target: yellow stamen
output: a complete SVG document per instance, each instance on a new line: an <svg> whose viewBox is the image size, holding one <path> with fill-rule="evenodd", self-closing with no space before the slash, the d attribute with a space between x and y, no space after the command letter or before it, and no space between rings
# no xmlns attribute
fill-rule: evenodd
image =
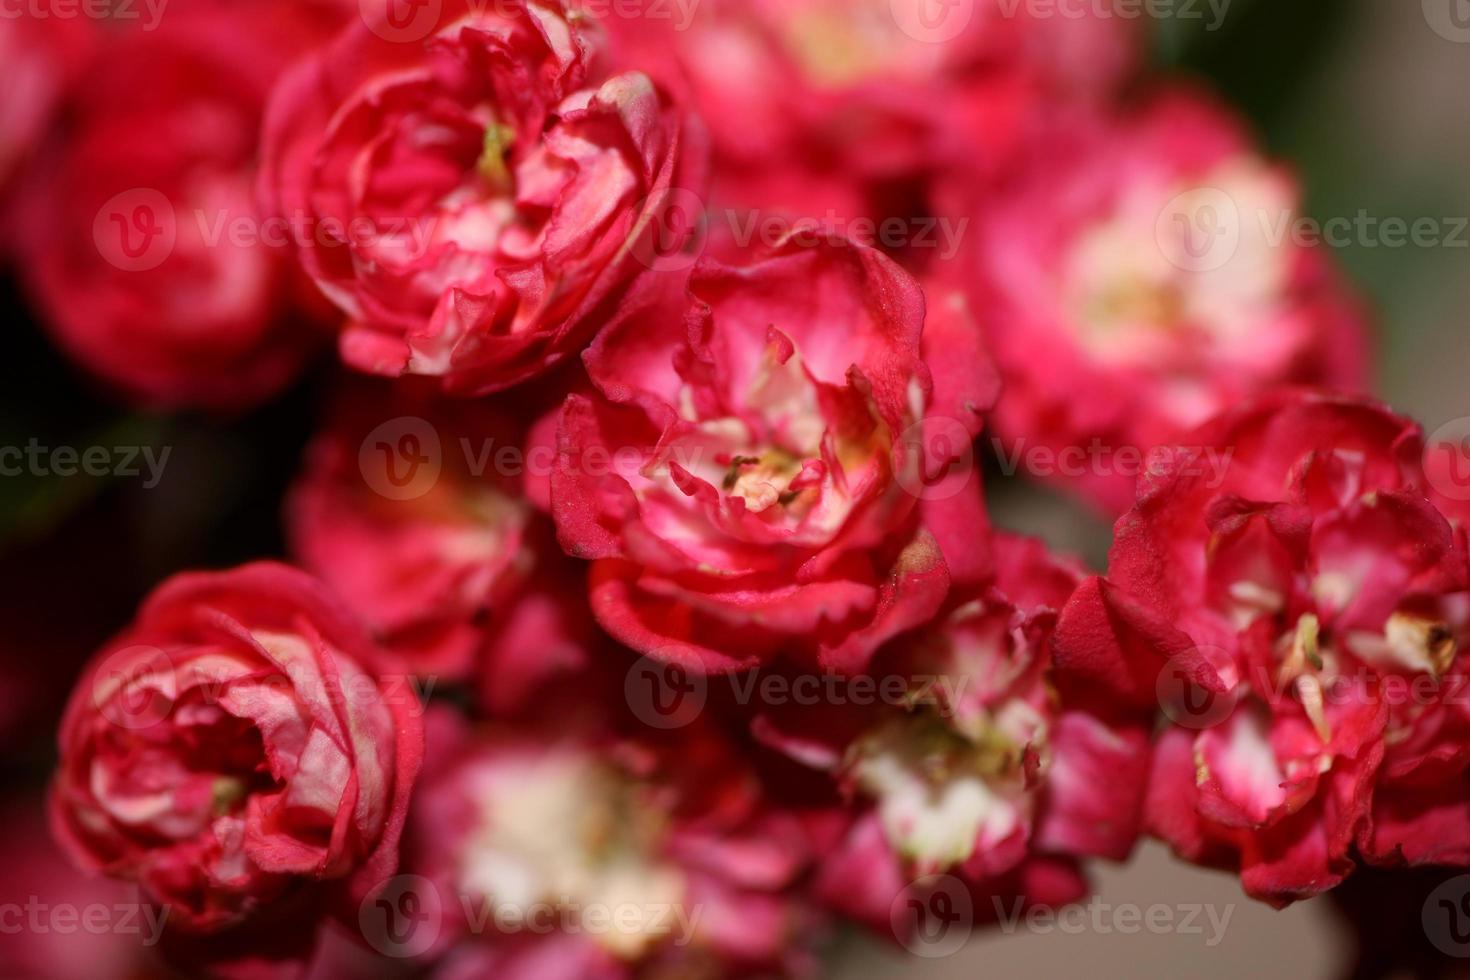
<svg viewBox="0 0 1470 980"><path fill-rule="evenodd" d="M515 142L515 129L493 121L485 130L482 152L477 162L476 169L485 180L498 190L508 189L512 182L512 176L508 168L506 160L507 151Z"/></svg>

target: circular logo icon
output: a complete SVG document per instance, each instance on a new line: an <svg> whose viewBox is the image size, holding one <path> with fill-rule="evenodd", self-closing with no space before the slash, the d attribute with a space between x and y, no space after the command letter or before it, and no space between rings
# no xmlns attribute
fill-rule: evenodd
<svg viewBox="0 0 1470 980"><path fill-rule="evenodd" d="M973 902L968 888L955 876L937 873L912 882L894 899L890 909L890 924L896 938L912 953L923 958L943 958L958 952L968 941L974 926Z"/></svg>
<svg viewBox="0 0 1470 980"><path fill-rule="evenodd" d="M1219 188L1201 187L1188 190L1172 198L1158 216L1155 229L1156 242L1169 263L1186 272L1201 273L1215 271L1224 267L1234 258L1241 244L1242 224L1239 208L1231 196Z"/></svg>
<svg viewBox="0 0 1470 980"><path fill-rule="evenodd" d="M889 0L891 14L899 29L910 38L925 43L945 43L958 37L971 23L975 10L975 0Z"/></svg>
<svg viewBox="0 0 1470 980"><path fill-rule="evenodd" d="M971 487L975 468L974 437L958 419L936 415L913 424L901 434L900 443L903 450L903 463L895 478L902 489L920 500L946 500Z"/></svg>
<svg viewBox="0 0 1470 980"><path fill-rule="evenodd" d="M1461 417L1446 423L1429 436L1425 443L1423 465L1428 480L1433 489L1449 499L1470 502L1470 417Z"/></svg>
<svg viewBox="0 0 1470 980"><path fill-rule="evenodd" d="M368 486L383 497L394 500L416 499L428 493L437 483L442 468L442 453L437 431L427 420L418 417L406 416L389 420L374 428L361 443L359 454L359 468Z"/></svg>
<svg viewBox="0 0 1470 980"><path fill-rule="evenodd" d="M1237 689L1226 692L1211 691L1195 683L1182 655L1170 659L1161 670L1156 680L1156 695L1166 717L1179 727L1201 730L1213 727L1225 721L1233 714L1240 695ZM1218 660L1228 655L1214 648L1198 647L1207 660Z"/></svg>
<svg viewBox="0 0 1470 980"><path fill-rule="evenodd" d="M381 888L363 901L359 909L359 925L363 936L370 946L382 955L395 958L412 958L425 954L438 939L443 925L443 902L438 889L429 879L416 875L404 874L393 877Z"/></svg>
<svg viewBox="0 0 1470 980"><path fill-rule="evenodd" d="M1422 0L1422 7L1426 21L1435 33L1448 40L1458 43L1470 43L1470 0Z"/></svg>
<svg viewBox="0 0 1470 980"><path fill-rule="evenodd" d="M1459 958L1470 958L1470 875L1459 875L1442 883L1431 892L1422 907L1421 920L1426 936L1436 948L1446 955Z"/></svg>
<svg viewBox="0 0 1470 980"><path fill-rule="evenodd" d="M442 0L359 0L359 9L362 19L372 32L381 38L392 43L416 43L428 37L438 26L442 10Z"/></svg>
<svg viewBox="0 0 1470 980"><path fill-rule="evenodd" d="M708 693L706 678L687 669L684 665L641 656L629 670L625 678L624 691L627 702L636 717L652 728L666 730L681 728L695 721L704 708Z"/></svg>
<svg viewBox="0 0 1470 980"><path fill-rule="evenodd" d="M640 264L655 271L680 271L692 267L704 253L708 241L709 227L708 214L703 200L688 190L676 188L653 195L642 202L639 212L643 217L633 229L632 253Z"/></svg>
<svg viewBox="0 0 1470 980"><path fill-rule="evenodd" d="M113 266L128 272L141 272L157 268L172 254L177 242L177 219L171 202L158 190L139 188L122 192L109 199L99 210L94 220L93 238L100 255Z"/></svg>
<svg viewBox="0 0 1470 980"><path fill-rule="evenodd" d="M177 678L172 661L162 649L146 645L134 645L117 650L106 658L92 675L92 701L97 711L112 724L128 730L139 730L148 728L167 718L177 697Z"/></svg>

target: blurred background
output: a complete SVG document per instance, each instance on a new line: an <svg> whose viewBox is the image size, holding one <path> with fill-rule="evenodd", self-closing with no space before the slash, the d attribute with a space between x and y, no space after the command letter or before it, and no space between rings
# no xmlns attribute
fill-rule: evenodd
<svg viewBox="0 0 1470 980"><path fill-rule="evenodd" d="M1456 222L1470 216L1470 2L1463 0L1232 0L1215 30L1204 20L1164 19L1154 24L1156 64L1204 79L1255 122L1267 151L1299 167L1312 218L1432 219L1456 236L1442 245L1387 247L1374 236L1355 236L1340 258L1376 311L1379 389L1395 407L1419 418L1428 430L1470 411L1470 321L1470 231ZM64 691L50 682L128 620L139 597L172 571L282 554L277 508L315 416L319 378L306 377L291 393L248 417L225 420L127 415L99 397L50 347L8 279L0 284L0 306L7 311L9 356L0 359L0 445L168 445L172 451L161 483L146 491L139 479L8 477L0 481L0 701L15 707L0 763L8 790L40 789L53 762L52 733ZM858 939L841 945L835 965L838 976L992 977L1061 975L1079 971L1095 977L1183 974L1231 978L1256 972L1303 977L1342 976L1351 957L1351 942L1323 902L1303 903L1281 913L1244 900L1234 877L1185 868L1151 845L1127 868L1101 868L1098 883L1103 902L1198 907L1198 933L1053 928L977 933L954 957L914 960ZM1102 566L1108 529L1067 502L1032 486L994 484L998 524L1037 534Z"/></svg>

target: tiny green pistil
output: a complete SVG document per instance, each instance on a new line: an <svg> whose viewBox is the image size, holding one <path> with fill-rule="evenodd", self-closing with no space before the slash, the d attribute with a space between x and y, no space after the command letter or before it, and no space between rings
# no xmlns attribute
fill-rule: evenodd
<svg viewBox="0 0 1470 980"><path fill-rule="evenodd" d="M506 157L508 149L512 146L515 140L515 131L510 127L493 121L485 130L482 152L477 162L476 169L484 179L497 189L508 189L512 182L511 174L507 165Z"/></svg>

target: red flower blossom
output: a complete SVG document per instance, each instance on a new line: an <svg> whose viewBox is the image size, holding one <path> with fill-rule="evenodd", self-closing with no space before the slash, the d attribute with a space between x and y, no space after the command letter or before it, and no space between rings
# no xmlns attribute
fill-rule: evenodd
<svg viewBox="0 0 1470 980"><path fill-rule="evenodd" d="M593 729L540 725L517 731L473 732L447 712L430 718L431 759L411 820L416 886L433 891L444 920L429 936L411 938L403 950L443 957L437 976L630 977L653 971L719 964L721 971L792 970L804 960L817 923L798 889L810 858L808 837L798 819L773 807L745 756L711 727L703 724L663 739L618 739Z"/></svg>
<svg viewBox="0 0 1470 980"><path fill-rule="evenodd" d="M1137 32L1121 18L1039 16L996 0L933 5L914 0L712 0L692 6L687 19L609 15L604 23L616 42L612 56L686 87L695 106L707 118L721 163L754 176L778 159L784 166L823 163L840 179L910 176L964 156L961 146L982 129L981 122L998 122L1022 89L1059 99L1095 98L1114 89L1135 63Z"/></svg>
<svg viewBox="0 0 1470 980"><path fill-rule="evenodd" d="M1356 388L1364 382L1365 350L1360 316L1321 248L1310 247L1289 234L1300 202L1296 184L1284 170L1263 160L1232 115L1190 92L1171 92L1128 114L1087 119L1043 142L1030 164L1013 181L979 194L970 231L972 295L1008 387L994 419L998 434L1026 467L1037 449L1062 465L1030 466L1030 473L1067 481L1108 512L1126 510L1146 450L1167 443L1237 400L1286 382Z"/></svg>
<svg viewBox="0 0 1470 980"><path fill-rule="evenodd" d="M6 65L12 91L0 108L0 194L8 189L9 182L43 140L61 102L98 38L97 34L85 20L9 15L0 20L0 62Z"/></svg>
<svg viewBox="0 0 1470 980"><path fill-rule="evenodd" d="M168 909L170 927L193 933L218 933L292 904L317 885L349 907L392 875L413 782L422 756L422 729L418 699L402 675L394 675L360 628L314 579L281 565L257 564L222 573L180 575L153 593L133 625L104 650L76 688L60 729L60 764L52 794L53 827L77 864L138 883L149 898Z"/></svg>
<svg viewBox="0 0 1470 980"><path fill-rule="evenodd" d="M274 212L318 230L317 241L297 250L310 276L349 319L341 338L342 357L353 367L376 374L434 376L454 393L485 393L522 382L579 350L603 323L615 316L651 255L644 243L676 187L698 186L702 164L697 137L681 112L644 76L633 72L588 82L598 38L559 4L509 2L488 6L453 0L442 5L433 33L421 43L407 43L384 23L359 24L301 64L277 88L266 125L262 189Z"/></svg>
<svg viewBox="0 0 1470 980"><path fill-rule="evenodd" d="M906 692L873 705L779 708L761 713L754 724L757 735L801 761L831 773L856 809L854 822L824 860L818 888L830 905L886 931L892 926L892 905L913 882L941 872L957 875L978 892L1041 901L1070 900L1086 888L1074 868L1082 857L1126 858L1138 836L1147 770L1148 729L1141 723L1114 722L1058 700L1053 690L1049 643L1058 612L1084 576L1078 567L1049 555L1040 543L998 534L992 544L998 570L982 588L958 592L935 622L896 640L877 655L870 671L879 686L901 678ZM1055 870L1071 866L1070 885L1054 895Z"/></svg>
<svg viewBox="0 0 1470 980"><path fill-rule="evenodd" d="M529 532L532 513L520 490L524 461L517 429L499 409L486 403L449 401L421 385L350 384L309 449L305 469L288 501L288 522L294 550L308 570L321 577L416 673L461 678L468 673L488 634L489 625L503 615L538 562Z"/></svg>
<svg viewBox="0 0 1470 980"><path fill-rule="evenodd" d="M921 497L979 500L974 472L963 473L957 487L932 492L977 432L987 392L981 363L947 365L937 387L919 354L925 302L917 283L879 253L843 241L806 248L788 244L746 268L701 264L689 284L690 301L672 291L656 311L608 330L584 356L596 393L569 397L562 414L551 502L561 542L573 556L593 560L591 601L598 620L615 638L641 652L708 671L737 670L785 648L796 648L837 669L857 669L883 640L934 615L948 588L947 548L919 524ZM942 413L953 430L947 439L932 438L926 427Z"/></svg>
<svg viewBox="0 0 1470 980"><path fill-rule="evenodd" d="M256 135L271 85L293 56L321 38L334 17L290 2L253 7L201 2L170 11L154 30L130 30L106 40L86 67L89 84L74 86L67 104L66 129L38 158L17 214L25 281L58 343L85 368L128 397L150 407L231 410L256 404L286 385L320 338L304 313L307 297L283 247L287 229L263 225L254 203Z"/></svg>
<svg viewBox="0 0 1470 980"><path fill-rule="evenodd" d="M1148 809L1149 827L1189 860L1239 869L1247 892L1280 904L1339 884L1359 860L1377 865L1470 863L1470 796L1465 789L1467 719L1462 696L1467 673L1460 649L1470 630L1470 580L1463 527L1448 520L1425 494L1418 427L1367 399L1292 391L1256 399L1187 436L1193 448L1171 450L1141 486L1135 508L1118 523L1108 577L1084 583L1063 614L1056 641L1059 661L1080 684L1120 705L1162 703L1172 722L1157 746ZM1229 454L1224 471L1205 464L1211 453Z"/></svg>

